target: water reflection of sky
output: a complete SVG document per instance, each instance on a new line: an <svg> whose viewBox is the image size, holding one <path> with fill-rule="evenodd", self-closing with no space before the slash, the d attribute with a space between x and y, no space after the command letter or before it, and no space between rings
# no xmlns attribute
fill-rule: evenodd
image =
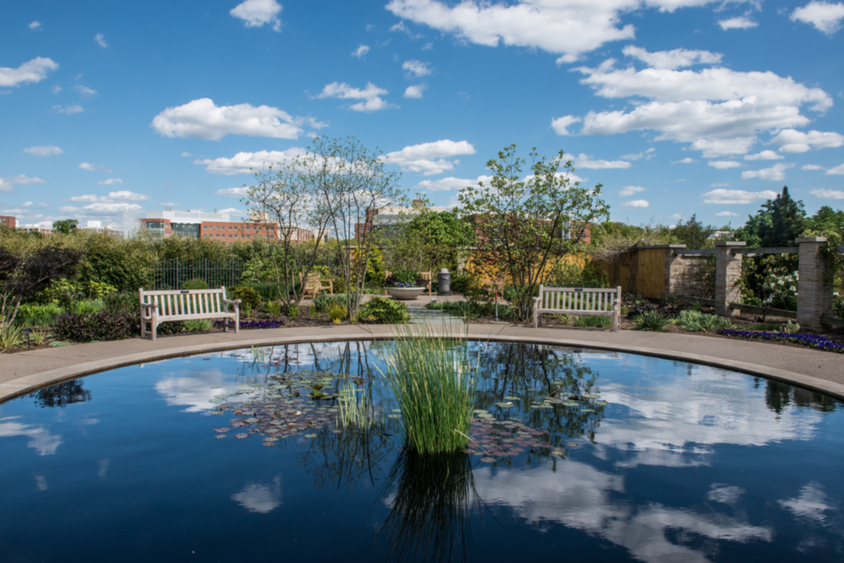
<svg viewBox="0 0 844 563"><path fill-rule="evenodd" d="M496 464L476 463L472 472L476 495L496 518L506 523L502 532L488 521L478 529L473 549L479 558L519 557L520 548L507 539L510 533L549 554L561 539L612 548L604 554L606 561L684 562L741 561L763 556L766 561L844 560L844 482L844 419L840 404L824 411L789 388L718 369L621 354L566 351L574 364L591 366L606 409L589 417L593 443L582 433L564 459L524 454ZM178 506L160 524L159 536L177 521L195 520L199 531L210 519L247 536L255 525L265 537L281 530L333 559L368 560L353 539L371 534L394 508L396 489L378 493L396 458L392 448L380 449L370 469L364 440L340 444L341 436L326 429L313 439L295 438L267 448L257 439L214 439L214 428L228 426L231 415L208 417L217 396L233 403L261 396L271 374L310 370L377 374L378 354L388 343L337 343L230 352L124 369L80 380L86 389L68 387L66 395L47 397L60 408L39 408L21 400L0 405L0 493L14 491L8 511L25 510L47 519L78 510L133 527L151 526L147 518L135 521L127 506ZM31 528L0 513L0 542L23 546ZM255 538L230 553L218 545L219 555L259 557ZM513 411L495 416L550 417L554 411ZM336 552L319 538L329 530L338 536ZM543 395L541 377L523 387ZM500 351L499 344L480 344L483 353ZM501 366L500 373L514 375L513 367ZM317 534L307 542L306 525ZM257 390L255 394L235 395L243 389ZM544 354L563 352L542 346ZM45 546L40 559L52 558ZM501 385L502 395L513 390ZM80 522L79 534L88 534Z"/></svg>

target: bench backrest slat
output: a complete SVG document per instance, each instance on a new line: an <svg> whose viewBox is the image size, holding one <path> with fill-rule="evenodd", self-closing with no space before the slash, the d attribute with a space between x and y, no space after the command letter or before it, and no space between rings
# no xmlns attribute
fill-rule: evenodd
<svg viewBox="0 0 844 563"><path fill-rule="evenodd" d="M540 294L539 305L541 309L577 311L613 311L615 301L617 297L617 288L559 288L540 286Z"/></svg>
<svg viewBox="0 0 844 563"><path fill-rule="evenodd" d="M224 302L225 296L225 288L197 290L174 290L140 291L140 303L145 304L157 304L157 317L165 317L195 315L212 315L218 313L225 313L229 310Z"/></svg>

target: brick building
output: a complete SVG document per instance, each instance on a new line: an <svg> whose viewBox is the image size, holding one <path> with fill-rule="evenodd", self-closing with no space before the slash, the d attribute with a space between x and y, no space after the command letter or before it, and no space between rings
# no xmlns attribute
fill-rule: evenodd
<svg viewBox="0 0 844 563"><path fill-rule="evenodd" d="M211 213L190 210L184 211L167 208L162 211L147 211L145 218L140 219L141 229L166 237L172 236L212 240L228 245L238 241L249 241L259 239L277 240L280 234L276 224L264 222L246 222L232 221L228 213L215 212Z"/></svg>
<svg viewBox="0 0 844 563"><path fill-rule="evenodd" d="M12 216L0 216L0 226L4 226L15 230L17 224L16 217Z"/></svg>

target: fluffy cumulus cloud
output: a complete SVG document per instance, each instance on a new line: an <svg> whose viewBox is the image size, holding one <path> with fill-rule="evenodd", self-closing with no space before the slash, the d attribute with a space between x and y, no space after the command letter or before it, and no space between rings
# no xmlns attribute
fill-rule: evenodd
<svg viewBox="0 0 844 563"><path fill-rule="evenodd" d="M744 156L744 160L750 161L757 160L779 160L785 158L785 157L773 151L769 150L764 150L759 153L750 155Z"/></svg>
<svg viewBox="0 0 844 563"><path fill-rule="evenodd" d="M801 153L806 152L814 148L836 148L844 145L844 136L835 132L822 132L813 130L805 133L792 129L786 129L779 132L772 140L773 144L781 145L778 151L786 153Z"/></svg>
<svg viewBox="0 0 844 563"><path fill-rule="evenodd" d="M0 193L8 193L12 191L16 185L42 184L47 182L37 177L28 177L24 175L19 175L8 178L4 178L0 177Z"/></svg>
<svg viewBox="0 0 844 563"><path fill-rule="evenodd" d="M345 83L334 82L325 86L322 92L315 97L322 98L357 99L362 100L361 102L351 105L349 109L362 112L372 112L393 107L380 97L389 93L387 90L379 88L372 83L368 83L364 89L355 88Z"/></svg>
<svg viewBox="0 0 844 563"><path fill-rule="evenodd" d="M0 67L0 87L16 87L24 83L37 83L44 79L49 73L58 69L59 65L49 58L38 57L22 64L18 68Z"/></svg>
<svg viewBox="0 0 844 563"><path fill-rule="evenodd" d="M402 68L407 71L409 75L417 78L431 74L430 63L417 60L408 60L403 63Z"/></svg>
<svg viewBox="0 0 844 563"><path fill-rule="evenodd" d="M579 117L571 115L568 115L552 120L552 127L557 134L562 136L571 135L567 128L574 123L580 122L583 120Z"/></svg>
<svg viewBox="0 0 844 563"><path fill-rule="evenodd" d="M124 191L109 192L106 196L88 195L70 197L70 202L83 205L72 205L59 207L59 211L63 213L72 214L81 219L88 217L98 217L105 220L111 226L116 227L128 232L136 226L136 219L144 208L137 203L149 199L148 195L135 193L130 191Z"/></svg>
<svg viewBox="0 0 844 563"><path fill-rule="evenodd" d="M42 24L38 21L36 20L32 22L31 22L28 27L33 30L42 30L41 27Z"/></svg>
<svg viewBox="0 0 844 563"><path fill-rule="evenodd" d="M249 187L234 187L230 188L220 189L215 192L215 195L220 195L228 197L244 197L248 195Z"/></svg>
<svg viewBox="0 0 844 563"><path fill-rule="evenodd" d="M844 19L844 3L832 3L813 1L805 6L795 9L791 16L792 21L800 21L812 25L823 33L830 35L834 33L840 29L842 19Z"/></svg>
<svg viewBox="0 0 844 563"><path fill-rule="evenodd" d="M757 170L751 170L742 172L742 178L745 179L757 178L762 180L773 181L781 181L785 179L785 171L795 165L791 164L779 163L769 168Z"/></svg>
<svg viewBox="0 0 844 563"><path fill-rule="evenodd" d="M351 53L352 57L362 58L366 53L370 51L370 47L366 45L361 44L356 50Z"/></svg>
<svg viewBox="0 0 844 563"><path fill-rule="evenodd" d="M717 204L749 204L760 201L765 201L769 199L775 199L778 195L776 191L766 190L756 192L752 192L740 190L728 190L719 188L703 194L704 199L704 203Z"/></svg>
<svg viewBox="0 0 844 563"><path fill-rule="evenodd" d="M637 193L640 193L646 191L646 188L638 186L625 186L619 191L618 195L624 197L631 196Z"/></svg>
<svg viewBox="0 0 844 563"><path fill-rule="evenodd" d="M311 118L294 117L277 108L264 105L256 107L249 104L243 104L228 106L216 106L210 98L201 98L180 106L165 109L152 120L151 127L162 136L175 137L200 138L210 140L219 140L230 134L288 139L297 139L304 131L301 126L306 125L319 129L325 125Z"/></svg>
<svg viewBox="0 0 844 563"><path fill-rule="evenodd" d="M739 214L729 211L722 211L715 214L715 215L719 217L735 217L739 216Z"/></svg>
<svg viewBox="0 0 844 563"><path fill-rule="evenodd" d="M729 161L709 161L707 166L713 167L720 170L723 169L735 168L743 166L741 162L727 160Z"/></svg>
<svg viewBox="0 0 844 563"><path fill-rule="evenodd" d="M492 176L482 175L475 179L463 179L454 177L450 177L434 180L425 180L416 185L414 189L430 192L435 191L446 191L459 190L471 186L475 186L481 182L488 183L492 178Z"/></svg>
<svg viewBox="0 0 844 563"><path fill-rule="evenodd" d="M275 0L246 0L238 5L229 12L231 16L240 19L244 21L244 27L261 27L265 25L272 25L272 29L277 32L281 32L281 21L278 16L283 7Z"/></svg>
<svg viewBox="0 0 844 563"><path fill-rule="evenodd" d="M97 33L95 37L94 36L94 41L100 46L103 48L107 48L107 43L104 38L104 35L101 33Z"/></svg>
<svg viewBox="0 0 844 563"><path fill-rule="evenodd" d="M832 106L832 98L821 89L804 86L787 77L781 77L772 72L741 72L719 67L705 68L699 71L652 67L638 70L632 67L615 68L615 60L609 59L596 68L581 67L574 69L584 75L580 82L593 88L598 96L611 99L632 98L634 108L590 113L583 118L582 135L610 135L638 130L652 130L659 133L657 140L670 140L691 144L691 149L703 151L705 157L710 158L747 153L756 141L759 131L780 130L806 125L810 120L800 112L805 105L812 111L823 112ZM701 58L674 56L659 52L647 54L653 64L667 64L694 60L704 62Z"/></svg>
<svg viewBox="0 0 844 563"><path fill-rule="evenodd" d="M715 64L720 63L723 55L719 53L712 53L708 51L677 49L650 53L642 48L630 45L624 48L622 52L626 55L638 59L653 68L669 69L673 69L701 64Z"/></svg>
<svg viewBox="0 0 844 563"><path fill-rule="evenodd" d="M112 178L102 181L98 181L98 184L103 185L122 185L123 181L119 178Z"/></svg>
<svg viewBox="0 0 844 563"><path fill-rule="evenodd" d="M737 29L747 29L757 27L758 23L754 21L745 15L744 16L740 16L717 21L722 30Z"/></svg>
<svg viewBox="0 0 844 563"><path fill-rule="evenodd" d="M284 151L273 151L239 152L234 157L198 160L193 163L197 165L204 165L207 172L215 174L227 175L250 174L254 171L260 171L272 164L286 162L305 155L306 151L298 146Z"/></svg>
<svg viewBox="0 0 844 563"><path fill-rule="evenodd" d="M649 201L642 199L638 199L640 200L635 200L627 201L621 204L621 207L626 208L649 208Z"/></svg>
<svg viewBox="0 0 844 563"><path fill-rule="evenodd" d="M23 152L31 154L35 156L52 156L61 154L65 151L57 146L35 146L24 149Z"/></svg>
<svg viewBox="0 0 844 563"><path fill-rule="evenodd" d="M805 165L801 167L801 170L816 171L824 170L826 169L822 166L818 165L813 165L809 164L811 165Z"/></svg>
<svg viewBox="0 0 844 563"><path fill-rule="evenodd" d="M404 95L405 98L420 99L423 97L423 93L427 86L424 84L417 85L412 85L406 88Z"/></svg>
<svg viewBox="0 0 844 563"><path fill-rule="evenodd" d="M589 156L581 152L574 160L574 164L575 168L598 169L626 169L631 167L631 163L621 160L612 161L602 160L591 160Z"/></svg>
<svg viewBox="0 0 844 563"><path fill-rule="evenodd" d="M83 162L77 168L88 171L97 172L112 173L112 171L103 165L96 165L91 163Z"/></svg>
<svg viewBox="0 0 844 563"><path fill-rule="evenodd" d="M74 196L68 200L76 203L122 203L132 201L144 201L149 199L148 195L137 193L125 190L110 192L105 196L90 195Z"/></svg>
<svg viewBox="0 0 844 563"><path fill-rule="evenodd" d="M844 175L844 164L842 164L835 167L828 170L827 170L826 174L829 175Z"/></svg>
<svg viewBox="0 0 844 563"><path fill-rule="evenodd" d="M844 191L836 190L818 189L814 189L809 192L816 197L824 199L844 200Z"/></svg>
<svg viewBox="0 0 844 563"><path fill-rule="evenodd" d="M459 164L459 160L447 160L456 156L473 154L477 151L468 141L455 142L447 139L434 142L408 146L399 151L388 153L384 157L387 162L401 167L402 171L422 173L424 175L436 175L448 170L453 170L455 164Z"/></svg>
<svg viewBox="0 0 844 563"><path fill-rule="evenodd" d="M697 162L696 160L689 157L676 161L673 161L672 164L689 164Z"/></svg>

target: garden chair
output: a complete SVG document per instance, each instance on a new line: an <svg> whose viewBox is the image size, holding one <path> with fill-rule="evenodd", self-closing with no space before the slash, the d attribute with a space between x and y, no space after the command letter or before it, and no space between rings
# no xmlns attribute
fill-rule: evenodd
<svg viewBox="0 0 844 563"><path fill-rule="evenodd" d="M333 280L329 279L321 279L319 272L311 272L304 280L302 275L300 272L300 282L302 285L302 293L303 297L310 295L315 298L321 291L328 290L333 297Z"/></svg>

